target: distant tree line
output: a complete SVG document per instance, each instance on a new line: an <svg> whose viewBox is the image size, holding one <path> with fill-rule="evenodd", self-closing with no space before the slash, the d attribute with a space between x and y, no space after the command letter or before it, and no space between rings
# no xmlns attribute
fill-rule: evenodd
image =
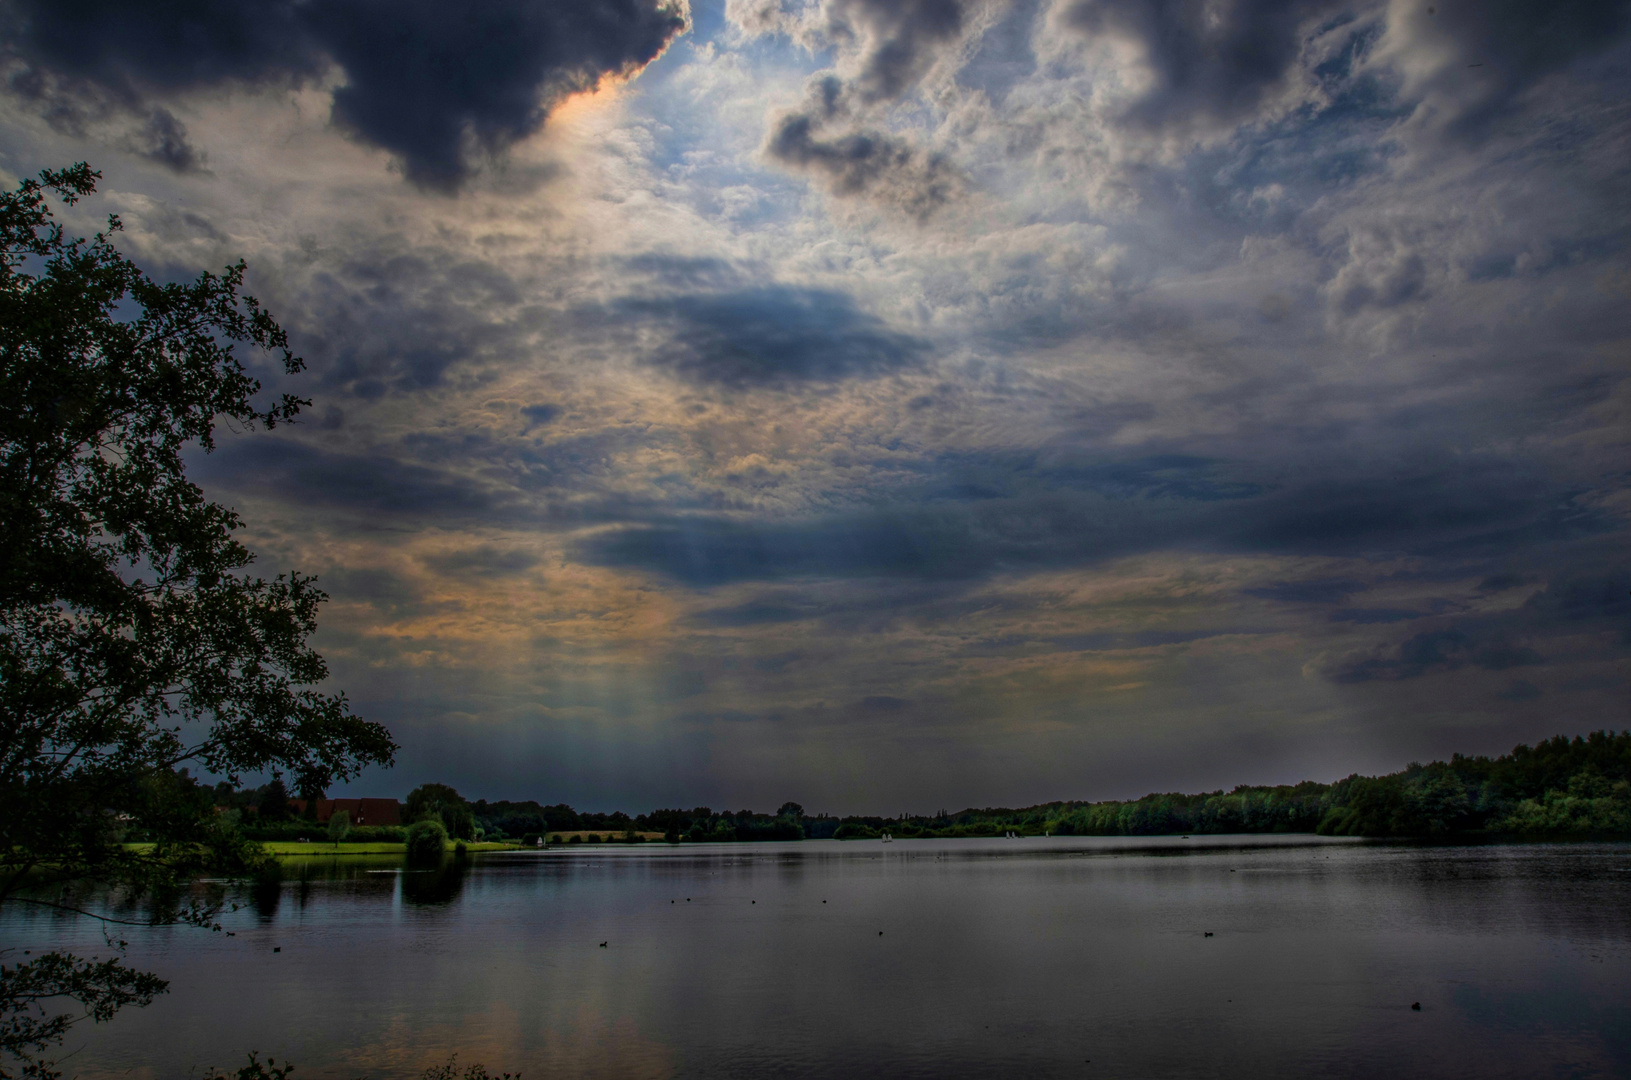
<svg viewBox="0 0 1631 1080"><path fill-rule="evenodd" d="M1453 755L1448 762L1413 763L1398 773L1368 777L1355 774L1331 784L1308 781L1293 785L1249 786L1198 794L1154 793L1129 801L1055 802L1024 808L972 808L929 815L851 816L808 815L798 803L786 802L774 813L660 808L641 815L579 811L566 804L542 805L535 801L464 801L451 786L427 783L408 795L402 829L353 829L351 839L402 840L413 822L436 818L452 839L523 840L529 843L556 833L592 833L609 841L659 831L671 842L848 839L1000 836L1005 834L1130 836L1178 834L1297 833L1383 837L1509 836L1631 836L1631 732L1598 731L1582 738L1558 737L1496 757ZM219 785L215 804L259 809L244 825L247 834L262 840L313 834L317 823L290 818L287 789L277 779L257 789L240 791Z"/></svg>
<svg viewBox="0 0 1631 1080"><path fill-rule="evenodd" d="M1561 736L1496 757L1453 755L1449 762L1413 763L1398 773L1369 777L1355 774L1331 784L1305 782L1294 785L1247 786L1201 794L1155 793L1130 801L1052 803L1021 809L973 809L923 820L844 819L839 838L854 823L856 830L889 831L896 836L989 836L1011 831L1026 835L1139 835L1248 833L1306 833L1378 837L1515 836L1631 836L1631 732L1601 731L1572 739Z"/></svg>
<svg viewBox="0 0 1631 1080"><path fill-rule="evenodd" d="M660 808L643 815L580 813L565 805L477 801L472 807L476 822L490 832L513 837L594 829L611 837L631 831L660 831L673 840L702 841L877 838L886 832L897 838L1023 835L1140 835L1255 833L1305 833L1381 837L1507 836L1534 837L1631 835L1631 732L1599 731L1583 737L1560 736L1495 757L1455 755L1447 762L1413 763L1398 773L1369 777L1355 774L1331 784L1308 781L1293 785L1250 786L1199 794L1155 793L1130 801L1056 802L1024 808L973 808L930 815L852 816L807 815L797 803L786 803L774 814Z"/></svg>
<svg viewBox="0 0 1631 1080"><path fill-rule="evenodd" d="M605 835L608 839L646 832L660 832L671 841L726 841L799 840L811 835L802 806L791 802L783 804L773 815L750 810L716 811L704 806L692 809L658 809L635 817L621 811L606 813L580 812L565 804L544 806L532 801L523 802L479 800L470 805L476 820L487 836L528 839L554 833L591 832Z"/></svg>

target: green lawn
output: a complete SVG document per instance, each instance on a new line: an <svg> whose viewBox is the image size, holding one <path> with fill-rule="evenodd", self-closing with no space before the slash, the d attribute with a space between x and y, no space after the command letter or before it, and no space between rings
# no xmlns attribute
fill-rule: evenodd
<svg viewBox="0 0 1631 1080"><path fill-rule="evenodd" d="M402 855L405 851L405 844L385 842L353 843L343 842L337 845L325 840L314 840L309 842L291 841L263 841L262 846L270 853L277 856L365 855L374 854ZM466 842L464 846L472 852L512 850L518 848L518 844L511 842ZM450 841L445 848L450 852L455 849L455 842Z"/></svg>

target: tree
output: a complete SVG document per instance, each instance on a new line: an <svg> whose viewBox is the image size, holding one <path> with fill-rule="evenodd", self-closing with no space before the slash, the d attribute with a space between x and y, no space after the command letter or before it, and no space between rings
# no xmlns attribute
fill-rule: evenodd
<svg viewBox="0 0 1631 1080"><path fill-rule="evenodd" d="M259 817L265 821L281 821L287 819L291 814L289 793L280 773L274 775L262 792L258 805Z"/></svg>
<svg viewBox="0 0 1631 1080"><path fill-rule="evenodd" d="M348 813L336 809L331 815L328 821L326 831L330 840L337 845L347 837L352 829Z"/></svg>
<svg viewBox="0 0 1631 1080"><path fill-rule="evenodd" d="M415 788L407 797L404 807L407 822L433 819L439 821L453 839L474 840L475 824L474 815L469 803L451 786L438 783L428 783Z"/></svg>
<svg viewBox="0 0 1631 1080"><path fill-rule="evenodd" d="M292 421L306 402L286 394L257 406L260 385L233 350L240 344L267 355L289 375L302 370L281 329L253 297L241 294L243 263L184 285L156 283L115 249L116 216L91 241L67 239L46 201L50 191L68 205L93 192L99 175L82 163L0 193L0 905L31 904L92 914L65 891L70 884L94 882L146 903L148 921L214 923L211 903L178 901L196 876L245 874L261 856L178 768L188 762L230 779L282 767L327 783L391 761L396 747L385 728L354 716L343 696L319 692L327 667L306 642L325 596L310 578L293 572L266 579L248 572L253 556L234 536L240 519L187 480L182 454L189 445L212 452L217 423L248 430ZM123 1005L147 1003L164 985L113 962L99 966L57 952L0 970L0 1075L9 1075L7 1057L27 1075L55 1076L39 1055L62 1036L44 1002L73 999L96 1021ZM146 837L152 845L126 846L125 835Z"/></svg>
<svg viewBox="0 0 1631 1080"><path fill-rule="evenodd" d="M320 772L308 767L301 770L298 780L299 797L306 803L301 816L312 821L317 821L318 802L325 796L327 786Z"/></svg>
<svg viewBox="0 0 1631 1080"><path fill-rule="evenodd" d="M448 835L440 820L433 817L427 817L413 823L408 829L406 839L406 851L409 858L415 861L439 861L445 851Z"/></svg>

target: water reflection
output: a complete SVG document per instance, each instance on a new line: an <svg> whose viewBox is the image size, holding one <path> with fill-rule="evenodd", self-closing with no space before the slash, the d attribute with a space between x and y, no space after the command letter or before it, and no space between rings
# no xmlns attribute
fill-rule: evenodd
<svg viewBox="0 0 1631 1080"><path fill-rule="evenodd" d="M448 1059L554 1077L958 1077L1195 1076L1257 1078L1323 1076L1605 1077L1631 1075L1631 845L1418 848L1277 838L1111 841L1074 838L1050 843L991 841L699 846L512 853L412 867L395 858L313 856L288 862L282 883L255 881L233 937L177 933L133 942L133 962L149 961L173 982L170 996L88 1037L74 1067L87 1080L141 1068L167 1076L244 1053L295 1054L304 1080L410 1076ZM8 922L5 937L23 939L31 927Z"/></svg>
<svg viewBox="0 0 1631 1080"><path fill-rule="evenodd" d="M400 879L402 898L409 903L424 907L447 906L459 898L470 870L471 858L445 855L439 865L428 866L410 863L403 869Z"/></svg>
<svg viewBox="0 0 1631 1080"><path fill-rule="evenodd" d="M250 898L254 909L262 921L269 921L275 918L279 907L283 886L282 864L274 861L262 868L250 886Z"/></svg>

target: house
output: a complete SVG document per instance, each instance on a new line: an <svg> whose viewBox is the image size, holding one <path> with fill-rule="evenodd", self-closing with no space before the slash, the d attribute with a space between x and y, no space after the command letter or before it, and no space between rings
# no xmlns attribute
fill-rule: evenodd
<svg viewBox="0 0 1631 1080"><path fill-rule="evenodd" d="M320 799L316 801L316 820L320 823L325 823L336 813L344 813L352 825L368 827L383 826L398 826L402 824L400 803L395 798L343 798L339 799ZM290 799L291 809L296 816L304 816L308 802L302 799Z"/></svg>

